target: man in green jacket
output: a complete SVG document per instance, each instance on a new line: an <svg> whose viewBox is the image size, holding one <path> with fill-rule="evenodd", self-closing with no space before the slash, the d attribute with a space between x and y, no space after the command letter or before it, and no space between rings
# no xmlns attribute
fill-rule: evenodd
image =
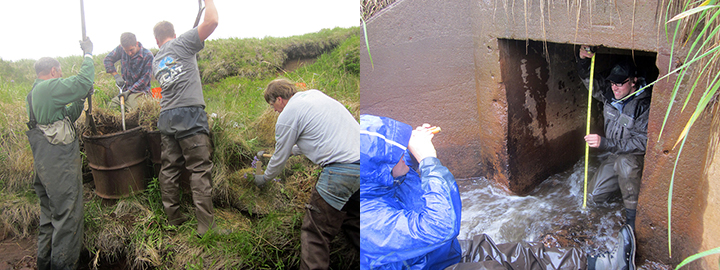
<svg viewBox="0 0 720 270"><path fill-rule="evenodd" d="M38 269L77 269L82 244L83 228L83 193L79 145L74 123L83 111L85 98L91 95L95 72L92 56L92 42L88 38L80 42L84 55L84 59L78 75L62 79L62 69L59 62L55 58L43 57L34 64L37 78L27 98L29 120L28 125L30 130L26 132L34 156L34 189L40 201L40 217L38 241L37 262Z"/></svg>

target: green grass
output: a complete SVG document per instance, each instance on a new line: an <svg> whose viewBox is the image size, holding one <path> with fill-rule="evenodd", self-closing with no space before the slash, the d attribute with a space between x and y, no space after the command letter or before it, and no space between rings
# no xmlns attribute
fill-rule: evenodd
<svg viewBox="0 0 720 270"><path fill-rule="evenodd" d="M359 36L353 35L341 43L336 49L331 52L321 55L313 65L303 66L293 72L282 75L292 81L305 83L308 89L319 89L350 107L352 113L357 114L359 103ZM262 93L269 82L276 78L275 76L267 76L261 79L254 79L245 77L231 76L213 83L207 84L204 93L207 103L206 111L210 114L214 113L227 119L223 121L233 121L238 124L240 129L246 129L250 119L258 117L269 108L263 97Z"/></svg>
<svg viewBox="0 0 720 270"><path fill-rule="evenodd" d="M181 209L190 219L181 226L169 226L162 205L156 178L148 178L148 186L145 191L108 205L90 190L91 178L86 166L84 249L88 250L85 262L100 268L124 259L126 266L135 269L291 269L299 267L300 243L300 227L309 193L321 168L303 157L292 157L280 178L282 182L272 182L261 189L256 187L248 176L255 172L250 166L254 153L260 150L271 151L274 146L274 123L277 115L264 100L262 93L268 82L279 77L305 83L308 89L319 89L341 102L357 117L359 110L359 28L337 28L289 38L241 39L214 40L206 42L206 48L199 54L204 94L210 119L213 144L213 171L215 218L219 227L233 230L228 236L211 233L197 239L195 229L197 225L191 198L187 194L182 197ZM32 155L25 135L27 118L25 98L35 79L33 68L34 60L0 61L0 162L0 235L27 237L36 234L39 206L32 185ZM119 110L108 109L109 100L118 93L113 78L105 72L101 62L107 53L94 56L96 76L93 114L97 121L118 121ZM347 243L342 234L333 241L332 269L350 269L352 260L357 262L358 252ZM149 101L146 109L137 109L142 113L126 116L151 130L160 106ZM83 59L79 56L59 58L65 76L76 75ZM291 72L283 72L284 62L298 57L317 58L315 62ZM85 129L83 115L76 123L81 131Z"/></svg>

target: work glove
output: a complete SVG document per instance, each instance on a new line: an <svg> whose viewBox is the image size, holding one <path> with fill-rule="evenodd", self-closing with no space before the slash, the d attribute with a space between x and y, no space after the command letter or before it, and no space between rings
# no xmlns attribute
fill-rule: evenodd
<svg viewBox="0 0 720 270"><path fill-rule="evenodd" d="M85 40L81 41L80 42L81 49L82 49L84 54L92 54L93 48L93 44L89 38L90 37L86 37Z"/></svg>
<svg viewBox="0 0 720 270"><path fill-rule="evenodd" d="M87 97L85 98L90 97L94 94L94 87L91 87L86 96Z"/></svg>
<svg viewBox="0 0 720 270"><path fill-rule="evenodd" d="M266 182L265 176L264 175L260 175L256 174L254 178L255 185L256 184L258 187L262 187Z"/></svg>
<svg viewBox="0 0 720 270"><path fill-rule="evenodd" d="M116 81L116 85L121 88L124 87L125 83L124 79L123 79L121 74L116 74L115 73L114 78Z"/></svg>
<svg viewBox="0 0 720 270"><path fill-rule="evenodd" d="M128 99L129 94L130 96L131 91L127 90L129 91L124 91L117 96L119 100L120 99L123 98L126 102Z"/></svg>

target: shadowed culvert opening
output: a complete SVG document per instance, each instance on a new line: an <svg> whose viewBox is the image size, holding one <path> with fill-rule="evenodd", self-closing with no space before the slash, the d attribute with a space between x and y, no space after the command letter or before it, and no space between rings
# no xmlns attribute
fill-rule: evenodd
<svg viewBox="0 0 720 270"><path fill-rule="evenodd" d="M586 126L588 90L583 84L577 72L577 53L580 45L534 41L499 39L500 62L502 79L507 99L508 120L509 190L521 195L527 194L543 181L553 174L568 170L579 160L584 157L584 138ZM604 47L600 46L597 52L595 67L595 76L604 78L615 63L626 58L634 59L639 76L644 76L649 84L657 78L656 53ZM602 103L592 98L590 133L603 135ZM591 148L591 157L602 152Z"/></svg>
<svg viewBox="0 0 720 270"><path fill-rule="evenodd" d="M498 243L522 241L541 241L547 246L576 246L591 254L612 250L617 241L615 237L625 219L624 207L620 194L603 204L595 204L589 201L587 209L582 210L584 174L584 160L588 91L578 75L576 66L579 44L564 44L536 41L498 39L501 74L507 100L508 127L507 140L509 184L508 188L513 194L507 194L503 188L493 187L486 178L461 180L460 188L463 199L463 219L459 238L466 239L480 233L487 233ZM601 47L596 51L595 78L607 76L603 72L609 71L615 63L624 58L634 58L640 76L644 76L649 84L657 78L656 53ZM590 133L603 134L603 104L593 98L591 105L592 115ZM591 148L588 175L588 180L593 177L604 152Z"/></svg>

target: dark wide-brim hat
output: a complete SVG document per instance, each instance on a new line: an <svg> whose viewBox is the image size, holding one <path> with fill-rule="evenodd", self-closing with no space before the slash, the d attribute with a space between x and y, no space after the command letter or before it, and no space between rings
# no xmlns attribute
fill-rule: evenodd
<svg viewBox="0 0 720 270"><path fill-rule="evenodd" d="M636 70L633 64L629 61L621 61L614 66L611 71L609 75L606 79L612 82L617 83L622 83L630 77L636 77Z"/></svg>

